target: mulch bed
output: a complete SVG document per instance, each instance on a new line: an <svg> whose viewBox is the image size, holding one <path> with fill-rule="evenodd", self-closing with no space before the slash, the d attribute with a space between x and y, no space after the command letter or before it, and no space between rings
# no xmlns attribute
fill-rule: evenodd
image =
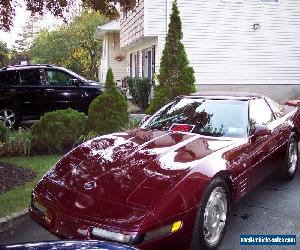
<svg viewBox="0 0 300 250"><path fill-rule="evenodd" d="M14 165L13 164L3 163L0 162L0 194L8 191L14 188L22 186L28 182L29 182L35 178L36 178L37 174L33 171L29 169L22 168Z"/></svg>

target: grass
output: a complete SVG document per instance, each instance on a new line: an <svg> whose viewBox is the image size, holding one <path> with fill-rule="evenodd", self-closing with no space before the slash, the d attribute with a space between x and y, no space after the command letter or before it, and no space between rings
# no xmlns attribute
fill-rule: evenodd
<svg viewBox="0 0 300 250"><path fill-rule="evenodd" d="M37 177L33 181L29 182L23 186L4 193L0 195L0 218L28 207L30 202L31 192L33 188L45 173L60 159L61 155L47 155L45 156L21 157L9 157L0 159L1 162L10 163L15 165L33 170L37 173Z"/></svg>

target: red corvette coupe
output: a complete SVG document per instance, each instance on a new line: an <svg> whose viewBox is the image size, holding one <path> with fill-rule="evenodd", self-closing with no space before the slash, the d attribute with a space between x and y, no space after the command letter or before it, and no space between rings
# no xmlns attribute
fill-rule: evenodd
<svg viewBox="0 0 300 250"><path fill-rule="evenodd" d="M298 143L300 136L300 112L297 101L290 101L289 105L282 106L263 96L255 94L231 93L197 93L190 96L181 96L163 108L143 123L141 127L131 131L116 133L99 137L82 144L63 157L43 178L33 190L30 214L33 219L54 234L61 238L78 239L96 239L113 241L133 246L140 249L215 249L224 235L228 211L233 205L266 177L275 171L279 176L288 180L294 177L298 162Z"/></svg>

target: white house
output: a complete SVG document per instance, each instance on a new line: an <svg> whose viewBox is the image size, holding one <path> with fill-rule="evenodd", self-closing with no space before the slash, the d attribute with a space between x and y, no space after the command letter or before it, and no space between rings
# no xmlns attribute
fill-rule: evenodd
<svg viewBox="0 0 300 250"><path fill-rule="evenodd" d="M252 91L266 94L278 100L289 98L300 97L300 1L295 0L177 0L183 27L183 42L191 65L195 71L196 82L198 90L215 90ZM119 38L115 44L125 56L124 61L116 62L120 79L125 75L151 77L159 70L159 64L164 46L173 0L138 0L135 8L127 14L123 12L119 24ZM96 35L99 39L109 39L112 33L105 33L105 25L98 28ZM112 61L115 54L108 49L108 54L103 54L103 59L108 56ZM106 72L107 64L102 64L100 70L102 76ZM98 35L102 32L102 36Z"/></svg>

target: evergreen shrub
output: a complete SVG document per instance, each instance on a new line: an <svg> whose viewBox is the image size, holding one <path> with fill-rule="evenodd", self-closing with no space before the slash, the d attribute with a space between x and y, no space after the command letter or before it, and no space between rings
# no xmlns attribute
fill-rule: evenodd
<svg viewBox="0 0 300 250"><path fill-rule="evenodd" d="M189 62L187 56L183 43L181 41L183 37L182 29L182 25L178 8L176 0L173 3L169 26L168 33L166 37L166 43L163 52L160 64L160 69L158 77L159 86L154 93L154 97L150 104L148 111L149 113L153 113L156 111L168 102L171 101L180 95L187 95L195 92L195 79L194 72L193 68L189 66Z"/></svg>
<svg viewBox="0 0 300 250"><path fill-rule="evenodd" d="M41 117L41 119L32 126L33 146L36 152L40 152L57 153L61 153L65 150L70 149L75 142L86 132L87 119L84 113L81 113L70 108L63 110L59 110L52 112L47 113Z"/></svg>
<svg viewBox="0 0 300 250"><path fill-rule="evenodd" d="M128 77L127 80L128 85L130 94L131 95L133 99L132 98L133 103L143 110L147 109L149 105L149 100L151 92L152 82L152 81L147 78L132 77Z"/></svg>
<svg viewBox="0 0 300 250"><path fill-rule="evenodd" d="M88 127L90 131L94 131L100 135L115 132L120 131L122 127L126 126L128 124L129 120L128 106L126 98L122 95L115 84L114 79L113 73L110 68L107 73L105 88L104 93L93 100L89 107L88 114Z"/></svg>

